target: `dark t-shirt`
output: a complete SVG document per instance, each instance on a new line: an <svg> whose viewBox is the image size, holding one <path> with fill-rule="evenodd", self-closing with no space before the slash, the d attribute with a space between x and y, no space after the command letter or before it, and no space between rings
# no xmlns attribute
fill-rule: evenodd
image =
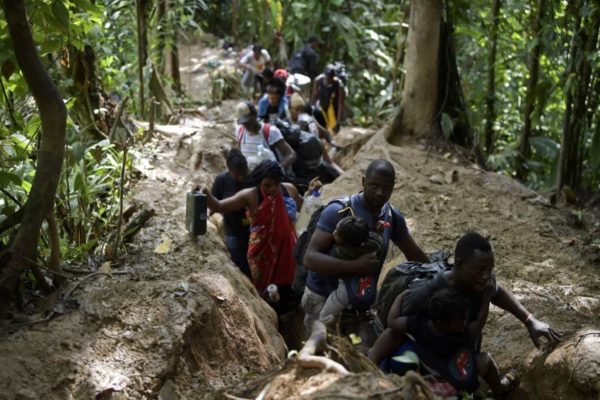
<svg viewBox="0 0 600 400"><path fill-rule="evenodd" d="M298 73L309 76L311 78L317 75L317 70L318 56L316 52L310 45L306 45L301 49L295 52L293 56L288 65L288 69L289 69L291 73Z"/></svg>
<svg viewBox="0 0 600 400"><path fill-rule="evenodd" d="M328 109L330 102L334 107L334 111L337 115L337 100L340 93L341 87L343 85L339 79L335 78L331 85L327 85L325 76L322 74L317 78L317 87L318 93L319 105L326 113L327 107Z"/></svg>
<svg viewBox="0 0 600 400"><path fill-rule="evenodd" d="M430 372L441 377L449 382L459 391L475 392L478 386L478 370L475 355L475 347L476 339L472 338L468 333L456 334L441 332L436 332L433 328L431 320L421 316L408 317L407 333L415 345L416 352L423 367Z"/></svg>
<svg viewBox="0 0 600 400"><path fill-rule="evenodd" d="M381 220L390 223L390 227L385 228L382 234L383 245L382 252L382 257L380 261L380 268L382 266L389 247L390 240L397 243L403 239L409 233L404 216L388 203L383 206L379 215L374 215L364 207L364 201L362 192L350 196L350 205L355 215L365 219L369 228L374 232L377 222ZM338 277L331 275L326 275L311 271L309 271L306 284L308 288L316 293L327 297L338 286ZM332 234L336 227L339 220L345 216L338 213L343 207L343 202L332 202L323 210L321 215L317 224L317 229ZM375 281L377 281L380 269L375 277Z"/></svg>
<svg viewBox="0 0 600 400"><path fill-rule="evenodd" d="M238 192L246 188L253 187L248 183L238 183L227 171L217 176L213 184L211 192L213 196L219 200L231 197ZM246 217L245 213L245 209L242 210L223 214L225 235L245 238L249 238L249 222Z"/></svg>

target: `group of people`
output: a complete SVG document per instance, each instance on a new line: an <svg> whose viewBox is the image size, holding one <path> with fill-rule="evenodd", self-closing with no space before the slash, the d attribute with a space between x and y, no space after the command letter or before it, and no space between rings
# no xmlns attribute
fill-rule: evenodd
<svg viewBox="0 0 600 400"><path fill-rule="evenodd" d="M321 134L326 131L335 133L339 131L345 105L346 89L342 76L337 76L339 68L332 64L327 64L321 74L318 73L319 56L316 51L321 41L315 36L310 36L305 46L293 53L287 67L275 68L269 53L261 44L256 44L243 50L239 65L243 71L242 86L247 94L260 95L258 103L258 117L266 122L273 122L275 118L289 118L290 114L288 106L294 93L300 95L299 99L306 98L311 101L303 101L304 110L315 118L316 122L322 127ZM311 91L302 89L308 82L312 82Z"/></svg>
<svg viewBox="0 0 600 400"><path fill-rule="evenodd" d="M466 233L458 240L454 254L454 264L424 279L414 279L403 292L397 294L387 315L376 315L373 311L378 300L377 285L390 244L397 245L409 262L428 264L431 259L412 238L403 215L389 202L396 183L396 171L388 160L373 160L365 171L359 192L328 202L314 217L315 223L303 233L305 247L300 249L295 223L304 202L303 194L318 190L321 185L318 174L313 175L307 188L298 188L289 177L301 152L288 143L277 123L272 123L269 114L282 112L274 101L287 97L279 85L267 80L268 105L258 109L249 101L238 103L236 134L238 145L227 153L227 171L216 177L211 191L204 189L210 211L224 214L225 242L234 262L253 283L259 294L269 302L269 287L277 286L280 302L288 301L290 308L272 304L279 313L299 305L303 311L306 334L310 333L314 320L337 326L341 334L357 334L360 338L359 348L385 372L403 373L412 366L401 356L410 350L418 356L420 370L435 377L437 394L445 396L462 391L471 393L479 386L479 376L487 383L495 398L501 398L514 388L517 380L513 371L501 376L491 355L481 350L482 333L491 303L509 312L523 323L535 345L539 347L541 336L555 343L561 336L547 324L535 318L508 289L497 283L494 273L494 253L488 240L475 232ZM321 129L329 134L334 127L320 125L306 110L306 102L295 91L284 104L289 124L301 125L301 131L322 138ZM315 60L312 54L305 66L308 74L315 73ZM268 62L268 54L255 46L257 53ZM295 273L300 269L308 271L305 275Z"/></svg>
<svg viewBox="0 0 600 400"><path fill-rule="evenodd" d="M555 343L561 336L547 324L535 318L508 289L497 283L494 273L494 254L489 241L477 233L467 233L457 242L453 265L427 279L416 280L403 292L397 296L387 315L373 315L379 276L391 242L401 250L408 261L427 263L431 260L411 236L403 216L389 201L395 186L395 169L388 160L376 160L370 163L363 177L361 190L347 197L333 200L321 210L302 259L302 265L308 272L301 295L300 305L305 315L305 328L308 335L315 320L338 326L341 334L355 333L361 338L360 349L384 371L402 373L408 369L405 361L396 361L409 350L418 355L421 370L438 378L436 389L443 395L460 391L472 392L479 386L479 376L489 385L495 398L500 398L513 389L517 381L513 370L501 377L491 354L481 351L481 339L491 303L507 311L523 323L535 345L539 347L541 336ZM300 296L294 290L297 265L294 252L298 236L294 226L297 216L303 205L303 198L293 184L284 182L284 168L279 162L272 160L261 161L250 173L244 155L237 149L231 149L227 157L228 171L216 178L212 191L206 191L210 210L224 214L226 243L234 261L252 281L259 294L268 301L267 286L275 284L283 296ZM377 335L373 325L377 321L385 329ZM320 182L313 182L313 189L319 186Z"/></svg>

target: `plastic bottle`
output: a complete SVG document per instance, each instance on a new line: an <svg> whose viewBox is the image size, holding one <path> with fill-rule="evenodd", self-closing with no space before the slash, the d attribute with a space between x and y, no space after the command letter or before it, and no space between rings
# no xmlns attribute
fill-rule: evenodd
<svg viewBox="0 0 600 400"><path fill-rule="evenodd" d="M273 284L269 284L267 288L267 292L268 298L270 302L275 303L279 302L280 298L277 285Z"/></svg>
<svg viewBox="0 0 600 400"><path fill-rule="evenodd" d="M318 189L313 191L311 191L305 199L296 225L296 229L299 235L300 234L305 231L312 215L323 203L321 196L320 198L321 193Z"/></svg>
<svg viewBox="0 0 600 400"><path fill-rule="evenodd" d="M257 152L256 161L257 165L261 162L265 160L270 160L272 159L271 155L271 151L267 149L261 144L260 144L258 145L257 146Z"/></svg>

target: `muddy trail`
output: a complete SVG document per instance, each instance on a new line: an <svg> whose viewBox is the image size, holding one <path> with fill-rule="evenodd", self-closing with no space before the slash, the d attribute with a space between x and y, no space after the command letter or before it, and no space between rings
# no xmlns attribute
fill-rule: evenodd
<svg viewBox="0 0 600 400"><path fill-rule="evenodd" d="M185 196L193 184L210 185L215 175L226 167L219 147L234 144L233 123L235 100L226 100L217 106L201 108L195 116L182 117L177 125L159 125L153 138L140 149L134 166L142 176L128 194L127 204L155 212L119 261L104 271L113 275L96 275L78 284L65 311L51 321L0 333L0 361L5 367L0 372L0 399L146 399L260 398L267 399L311 398L411 398L408 380L384 376L351 349L347 339L331 337L329 354L351 372L347 374L325 368L300 368L292 361L285 361L288 349L277 329L277 316L229 259L216 224L210 221L207 235L195 240L184 230ZM393 163L398 173L392 203L404 213L414 238L427 251L450 249L462 234L473 229L489 237L496 253L496 275L538 319L549 322L565 336L558 348L536 350L519 320L492 306L482 348L494 355L502 372L516 366L522 374L522 384L512 398L579 399L598 398L600 390L600 250L597 245L600 234L598 209L579 214L550 206L544 198L507 177L483 171L458 155L438 153L414 143L398 147L388 144L381 135L364 128L344 128L338 140L349 147L335 157L346 171L335 183L324 188L325 199L358 191L363 172L371 160L384 157ZM233 67L234 57L223 51L195 45L182 49L183 82L196 99L209 100L215 69L227 70ZM397 249L390 249L390 266L402 260ZM84 278L76 277L71 285Z"/></svg>

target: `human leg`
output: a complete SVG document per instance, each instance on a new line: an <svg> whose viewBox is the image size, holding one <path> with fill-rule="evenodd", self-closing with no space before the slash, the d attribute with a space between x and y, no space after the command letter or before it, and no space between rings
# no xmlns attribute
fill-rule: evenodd
<svg viewBox="0 0 600 400"><path fill-rule="evenodd" d="M319 320L326 324L330 324L335 321L345 308L349 305L349 301L347 291L345 286L342 282L330 295L325 302L319 316Z"/></svg>
<svg viewBox="0 0 600 400"><path fill-rule="evenodd" d="M304 321L304 325L307 337L310 335L312 328L314 322L319 319L320 313L325 303L326 298L314 292L307 287L305 287L303 295L301 301L301 305L305 313Z"/></svg>
<svg viewBox="0 0 600 400"><path fill-rule="evenodd" d="M511 370L501 379L498 368L491 354L486 352L482 352L477 354L476 358L480 375L491 389L494 397L498 399L503 397L511 391L518 385L518 381L515 370Z"/></svg>
<svg viewBox="0 0 600 400"><path fill-rule="evenodd" d="M247 257L248 245L248 238L231 236L225 236L225 242L232 259L232 260L238 267L244 275L251 279L251 275Z"/></svg>

